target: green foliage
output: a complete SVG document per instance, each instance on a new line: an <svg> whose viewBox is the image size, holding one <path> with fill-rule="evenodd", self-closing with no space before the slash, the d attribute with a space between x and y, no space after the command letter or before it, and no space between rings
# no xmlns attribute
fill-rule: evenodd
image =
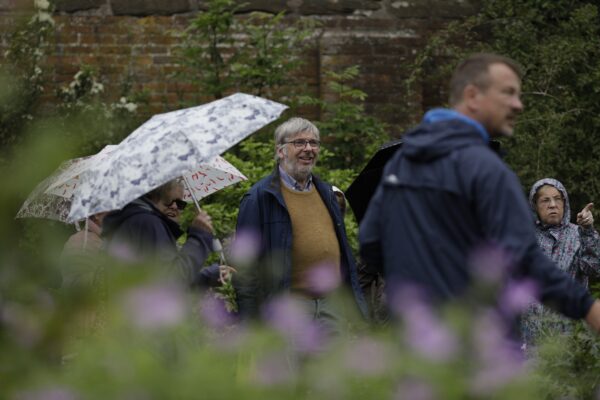
<svg viewBox="0 0 600 400"><path fill-rule="evenodd" d="M183 44L180 55L181 62L187 69L183 76L186 81L199 85L200 91L217 99L223 97L226 90L232 87L235 83L231 68L237 57L235 53L235 46L236 40L233 34L236 22L234 16L235 11L242 6L231 0L210 0L208 4L208 10L199 14L192 21L189 27L184 31Z"/></svg>
<svg viewBox="0 0 600 400"><path fill-rule="evenodd" d="M140 118L137 114L139 104L143 104L146 100L146 96L142 93L129 93L130 89L128 85L124 84L121 95L118 101L111 103L106 102L103 97L104 93L104 86L97 78L93 67L83 66L75 75L73 80L68 86L60 88L57 93L57 97L60 101L57 110L65 123L65 139L80 143L79 148L80 154L93 154L106 145L120 142L124 137L133 131L140 122Z"/></svg>
<svg viewBox="0 0 600 400"><path fill-rule="evenodd" d="M54 32L54 22L50 15L50 5L46 2L35 2L36 10L28 20L20 24L14 31L1 33L0 38L9 43L8 50L4 53L0 67L0 83L3 87L3 98L0 102L0 148L4 149L21 139L16 135L34 118L39 98L43 91L44 71L43 63L50 35ZM6 101L9 97L11 101Z"/></svg>
<svg viewBox="0 0 600 400"><path fill-rule="evenodd" d="M390 139L386 131L386 126L377 118L367 115L364 108L364 102L367 97L366 93L352 86L352 82L358 77L360 72L358 66L351 66L340 72L327 71L328 86L335 97L335 101L318 99L305 96L300 97L300 104L317 105L323 110L324 118L316 123L321 131L323 146L328 149L330 153L325 164L328 168L341 169L357 169L363 166L374 152L384 143ZM358 142L365 145L357 146Z"/></svg>
<svg viewBox="0 0 600 400"><path fill-rule="evenodd" d="M307 40L313 33L316 25L314 20L299 20L291 25L283 25L284 12L274 15L259 13L252 13L242 26L247 39L240 44L237 62L232 65L232 69L235 71L238 87L251 93L260 96L274 97L274 90L284 86L289 88L295 72L302 63L299 55L308 44Z"/></svg>
<svg viewBox="0 0 600 400"><path fill-rule="evenodd" d="M284 85L289 85L294 72L301 64L300 54L308 44L307 40L313 32L315 24L312 20L299 20L292 24L283 24L284 14L252 13L249 17L236 19L235 14L243 5L231 0L209 0L207 10L198 14L183 34L183 45L178 55L181 63L186 69L179 74L179 78L186 82L190 82L199 86L200 92L217 99L234 90L260 95L274 96L274 90Z"/></svg>
<svg viewBox="0 0 600 400"><path fill-rule="evenodd" d="M532 183L543 177L555 177L565 184L572 200L573 210L577 210L600 195L600 164L595 161L600 151L600 135L596 134L600 128L600 23L597 3L583 0L561 0L550 2L510 0L483 1L480 13L461 22L451 24L431 39L413 67L414 75L408 83L414 91L422 84L429 87L446 87L450 71L466 54L478 51L491 51L506 55L518 61L524 67L523 94L525 110L519 121L514 137L504 140L508 153L507 161L518 174L527 190Z"/></svg>
<svg viewBox="0 0 600 400"><path fill-rule="evenodd" d="M535 378L543 390L544 398L550 399L561 398L595 399L600 388L600 340L597 335L581 322L574 324L574 331L567 335L560 335L548 338L545 342L537 351L535 361L536 371Z"/></svg>

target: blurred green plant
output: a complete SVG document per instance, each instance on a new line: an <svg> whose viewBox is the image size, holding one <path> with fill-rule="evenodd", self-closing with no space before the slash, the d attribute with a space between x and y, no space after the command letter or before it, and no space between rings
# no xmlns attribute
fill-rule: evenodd
<svg viewBox="0 0 600 400"><path fill-rule="evenodd" d="M10 146L22 139L18 135L36 115L39 97L43 93L44 71L45 67L44 63L49 39L54 31L54 21L51 16L52 6L46 1L34 1L34 13L28 17L13 30L0 33L0 38L8 43L8 49L4 52L0 66L0 74L11 78L3 80L3 97L0 103L0 147L4 152Z"/></svg>

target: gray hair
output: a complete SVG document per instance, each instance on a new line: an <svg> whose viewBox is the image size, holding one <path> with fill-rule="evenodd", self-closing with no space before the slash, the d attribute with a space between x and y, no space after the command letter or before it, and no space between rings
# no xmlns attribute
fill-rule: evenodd
<svg viewBox="0 0 600 400"><path fill-rule="evenodd" d="M145 195L145 197L154 202L157 202L161 200L165 200L167 195L170 191L176 187L184 188L183 178L176 178L152 190Z"/></svg>
<svg viewBox="0 0 600 400"><path fill-rule="evenodd" d="M308 132L314 134L317 140L320 140L320 136L319 129L310 121L306 119L298 117L293 117L288 120L277 127L274 134L275 144L275 159L277 159L277 148L282 145L291 137L303 132Z"/></svg>

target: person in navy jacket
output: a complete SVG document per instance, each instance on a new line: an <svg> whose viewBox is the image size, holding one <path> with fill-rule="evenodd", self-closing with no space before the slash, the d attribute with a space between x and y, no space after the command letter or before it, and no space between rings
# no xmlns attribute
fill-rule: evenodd
<svg viewBox="0 0 600 400"><path fill-rule="evenodd" d="M132 258L137 261L145 260L162 264L167 268L175 268L183 281L192 286L208 287L217 285L219 277L219 266L215 264L203 269L203 265L213 248L213 229L210 216L201 210L188 228L186 243L179 249L176 241L183 233L178 223L169 217L173 208L186 206L181 198L183 193L183 183L177 179L168 182L128 204L122 209L108 214L104 219L102 233L108 253L123 258Z"/></svg>
<svg viewBox="0 0 600 400"><path fill-rule="evenodd" d="M422 123L403 136L403 146L386 165L381 181L360 226L359 236L362 259L372 268L383 271L388 290L396 290L406 284L419 286L434 303L441 303L465 295L473 282L473 273L469 266L469 257L484 246L496 246L509 256L513 267L510 273L513 279L529 278L537 283L541 300L568 317L586 320L596 331L600 330L600 302L594 300L583 287L557 268L538 246L533 226L531 212L518 178L488 145L490 138L512 135L517 116L522 111L520 67L512 60L495 54L475 54L457 67L450 84L450 109L435 109L426 113ZM388 298L393 298L395 293L388 293Z"/></svg>
<svg viewBox="0 0 600 400"><path fill-rule="evenodd" d="M275 132L276 155L277 163L273 173L259 181L246 193L241 201L236 230L238 236L242 232L255 235L260 243L258 260L247 269L237 268L241 279L237 289L239 309L242 316L257 316L262 305L277 294L292 293L306 305L306 311L314 320L331 321L332 329L337 331L338 315L328 302L327 294L316 288L312 279L317 276L317 272L342 283L352 294L361 313L366 316L366 304L359 288L355 262L349 245L341 212L331 185L311 173L320 151L319 130L312 122L302 118L292 118L278 127Z"/></svg>

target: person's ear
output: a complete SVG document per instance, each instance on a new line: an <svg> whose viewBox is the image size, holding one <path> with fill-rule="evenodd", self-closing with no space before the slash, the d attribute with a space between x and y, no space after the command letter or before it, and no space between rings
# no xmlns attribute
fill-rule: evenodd
<svg viewBox="0 0 600 400"><path fill-rule="evenodd" d="M278 145L277 148L277 155L279 160L282 160L284 158L285 154L285 146L281 145Z"/></svg>
<svg viewBox="0 0 600 400"><path fill-rule="evenodd" d="M468 84L463 91L463 101L470 110L474 110L479 108L478 101L481 93L480 89L476 86L472 84Z"/></svg>

